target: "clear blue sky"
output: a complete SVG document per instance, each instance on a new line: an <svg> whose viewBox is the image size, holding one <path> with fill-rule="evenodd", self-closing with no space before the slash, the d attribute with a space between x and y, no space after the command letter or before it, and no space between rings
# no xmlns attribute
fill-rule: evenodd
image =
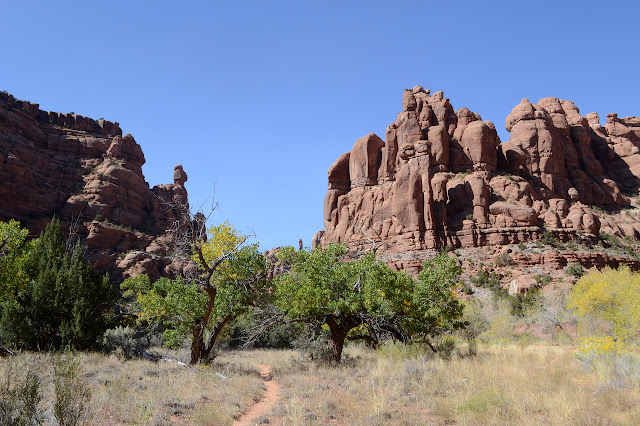
<svg viewBox="0 0 640 426"><path fill-rule="evenodd" d="M214 192L220 207L212 222L228 220L244 231L255 230L264 249L297 243L299 237L309 246L313 233L323 227L322 212L327 168L360 137L372 131L384 138L384 130L401 109L402 90L419 84L434 91L443 90L456 109L466 106L496 124L503 141L509 139L504 127L505 117L523 97L536 101L549 95L574 101L583 114L617 112L620 116L640 115L640 88L638 46L639 2L563 1L446 2L414 1L164 1L24 1L7 1L2 5L0 87L18 98L39 103L42 109L79 114L119 122L124 133L132 133L143 149L147 162L142 171L150 184L171 183L173 166L181 162L189 176L187 186L192 206L210 200Z"/></svg>

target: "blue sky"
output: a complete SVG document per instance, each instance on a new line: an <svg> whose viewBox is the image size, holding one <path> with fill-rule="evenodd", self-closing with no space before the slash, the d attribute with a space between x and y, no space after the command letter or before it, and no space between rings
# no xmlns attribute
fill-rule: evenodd
<svg viewBox="0 0 640 426"><path fill-rule="evenodd" d="M133 134L143 149L147 162L142 169L149 184L171 183L173 166L181 162L189 176L187 186L192 206L210 202L213 194L220 207L211 223L228 220L245 232L255 231L263 248L309 242L314 232L323 227L322 214L327 168L359 138L373 131L380 136L401 110L402 90L419 84L434 91L443 90L455 108L467 107L495 123L503 142L509 138L503 123L511 109L525 96L535 102L546 95L573 100L583 114L617 112L620 116L640 115L640 92L637 20L640 10L639 2L555 1L518 2L340 1L188 1L184 2L142 1L7 1L2 7L0 89L52 111L69 112L119 122L124 132Z"/></svg>

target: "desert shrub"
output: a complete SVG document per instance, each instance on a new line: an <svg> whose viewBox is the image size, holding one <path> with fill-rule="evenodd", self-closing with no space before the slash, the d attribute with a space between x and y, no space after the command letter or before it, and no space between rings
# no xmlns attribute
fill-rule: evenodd
<svg viewBox="0 0 640 426"><path fill-rule="evenodd" d="M600 232L599 236L600 240L600 244L607 248L617 248L621 244L619 240L613 235L604 232Z"/></svg>
<svg viewBox="0 0 640 426"><path fill-rule="evenodd" d="M14 370L7 368L3 379L0 383L0 424L7 425L29 425L42 424L44 418L40 405L42 398L40 377L37 370L32 367L27 370L24 378L17 378Z"/></svg>
<svg viewBox="0 0 640 426"><path fill-rule="evenodd" d="M634 250L633 246L628 245L623 242L619 239L613 235L607 233L601 232L599 236L600 240L599 243L602 247L606 249L610 249L622 254L633 257L638 258L640 255Z"/></svg>
<svg viewBox="0 0 640 426"><path fill-rule="evenodd" d="M575 355L590 364L598 358L608 355L619 354L625 350L625 346L622 341L618 341L611 336L591 336L581 339L579 348Z"/></svg>
<svg viewBox="0 0 640 426"><path fill-rule="evenodd" d="M473 173L473 170L471 169L466 169L465 171L459 172L455 175L454 179L462 179L468 176Z"/></svg>
<svg viewBox="0 0 640 426"><path fill-rule="evenodd" d="M306 332L306 328L304 324L296 323L285 323L276 325L263 334L255 343L255 347L260 348L291 349L295 347L296 343Z"/></svg>
<svg viewBox="0 0 640 426"><path fill-rule="evenodd" d="M328 329L322 327L314 328L309 326L309 332L302 336L294 342L294 348L300 350L308 356L310 360L331 363L333 360L333 348L331 342L331 337Z"/></svg>
<svg viewBox="0 0 640 426"><path fill-rule="evenodd" d="M477 354L477 339L482 333L489 329L490 324L482 310L482 302L477 299L473 299L466 303L465 303L463 316L463 320L467 323L466 327L460 331L461 336L467 341L469 354L473 356Z"/></svg>
<svg viewBox="0 0 640 426"><path fill-rule="evenodd" d="M474 290L468 283L464 282L461 287L462 290L464 294L469 295L474 294L475 291Z"/></svg>
<svg viewBox="0 0 640 426"><path fill-rule="evenodd" d="M453 245L449 244L441 248L440 252L443 253L447 253L454 252L456 248Z"/></svg>
<svg viewBox="0 0 640 426"><path fill-rule="evenodd" d="M539 288L535 287L531 287L525 294L518 293L507 297L511 310L511 314L515 317L527 317L539 308L542 297L540 294Z"/></svg>
<svg viewBox="0 0 640 426"><path fill-rule="evenodd" d="M614 358L606 371L609 382L619 386L620 385L631 388L637 391L640 389L640 359L637 354L622 353Z"/></svg>
<svg viewBox="0 0 640 426"><path fill-rule="evenodd" d="M471 277L470 279L472 283L478 287L484 288L495 291L498 290L502 290L500 279L499 275L494 272L489 273L484 270L478 272L477 277Z"/></svg>
<svg viewBox="0 0 640 426"><path fill-rule="evenodd" d="M533 277L540 286L544 286L548 284L552 281L552 277L548 274L538 274Z"/></svg>
<svg viewBox="0 0 640 426"><path fill-rule="evenodd" d="M503 299L496 299L494 302L494 308L490 318L488 327L486 329L479 337L480 341L495 343L505 343L513 340L513 329L514 319L511 313L511 308L508 302Z"/></svg>
<svg viewBox="0 0 640 426"><path fill-rule="evenodd" d="M637 353L630 352L628 347L624 342L618 341L610 336L593 336L581 339L578 349L575 353L576 358L588 368L597 374L601 382L604 387L623 388L630 388L636 391L640 391L640 358Z"/></svg>
<svg viewBox="0 0 640 426"><path fill-rule="evenodd" d="M544 231L539 241L540 241L542 245L549 245L553 247L559 248L563 246L562 244L558 239L552 232L548 231Z"/></svg>
<svg viewBox="0 0 640 426"><path fill-rule="evenodd" d="M457 341L455 336L449 335L443 335L436 340L433 345L436 350L437 355L444 360L451 360L457 345Z"/></svg>
<svg viewBox="0 0 640 426"><path fill-rule="evenodd" d="M573 275L578 278L579 278L584 275L586 271L582 265L578 263L574 263L567 266L564 271L566 274Z"/></svg>
<svg viewBox="0 0 640 426"><path fill-rule="evenodd" d="M135 356L139 356L141 352L146 350L150 347L157 346L162 346L163 340L161 333L138 330L134 328L126 326L117 326L117 327L106 330L103 337L103 348L106 352L121 351L127 359Z"/></svg>
<svg viewBox="0 0 640 426"><path fill-rule="evenodd" d="M494 265L497 267L501 267L510 265L512 263L512 259L508 253L504 253L494 259Z"/></svg>
<svg viewBox="0 0 640 426"><path fill-rule="evenodd" d="M60 425L64 426L81 424L89 413L91 395L89 387L82 379L79 360L67 353L54 361L54 387L55 393L54 410L54 414Z"/></svg>

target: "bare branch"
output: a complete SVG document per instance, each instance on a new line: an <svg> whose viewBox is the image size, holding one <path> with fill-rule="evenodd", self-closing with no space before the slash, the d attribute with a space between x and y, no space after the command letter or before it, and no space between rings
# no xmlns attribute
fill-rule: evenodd
<svg viewBox="0 0 640 426"><path fill-rule="evenodd" d="M78 235L78 231L80 226L81 220L80 215L75 218L72 216L70 221L68 234L65 243L65 247L66 251L70 254L74 251L76 247L80 242L80 236Z"/></svg>

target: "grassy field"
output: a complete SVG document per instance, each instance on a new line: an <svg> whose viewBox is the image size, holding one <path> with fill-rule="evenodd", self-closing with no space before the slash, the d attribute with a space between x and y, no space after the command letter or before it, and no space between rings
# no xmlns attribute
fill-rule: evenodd
<svg viewBox="0 0 640 426"><path fill-rule="evenodd" d="M309 361L300 353L293 351L259 350L222 352L213 365L196 367L183 366L174 361L154 363L144 360L124 360L113 355L79 354L80 370L79 376L92 392L86 422L90 424L184 424L229 425L259 399L265 388L258 374L258 364L269 364L281 389L280 399L268 414L257 419L256 423L281 425L326 424L354 425L449 424L483 424L528 425L551 424L574 425L612 424L640 424L640 368L633 362L593 370L577 361L569 347L537 344L481 345L475 358L456 353L448 361L413 348L391 345L377 351L357 346L347 347L347 357L341 366L333 367ZM52 406L54 402L54 355L22 354L0 360L3 383L9 373L18 378L31 368L38 372L45 397L40 407L47 408L44 424L55 424Z"/></svg>

